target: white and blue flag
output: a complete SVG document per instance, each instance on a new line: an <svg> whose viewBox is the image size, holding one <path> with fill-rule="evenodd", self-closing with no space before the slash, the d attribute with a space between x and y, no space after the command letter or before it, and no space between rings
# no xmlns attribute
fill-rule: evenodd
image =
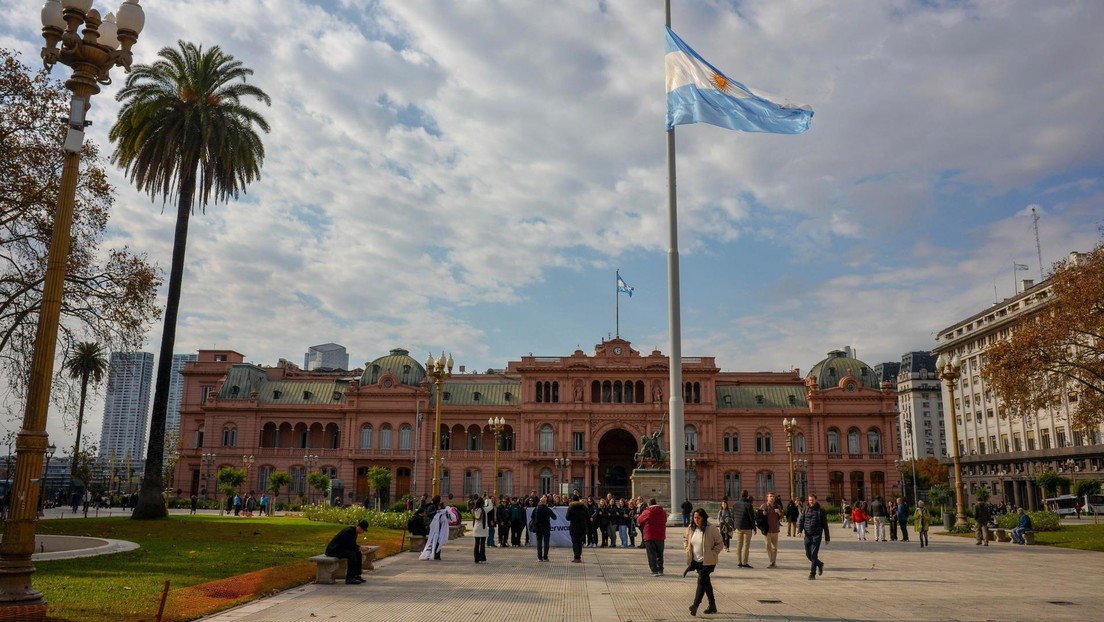
<svg viewBox="0 0 1104 622"><path fill-rule="evenodd" d="M634 289L633 287L628 285L622 278L618 271L616 279L618 293L627 293L631 297L632 297Z"/></svg>
<svg viewBox="0 0 1104 622"><path fill-rule="evenodd" d="M667 103L666 126L668 130L679 124L706 123L738 131L789 134L802 133L809 128L813 112L810 107L786 103L777 103L762 93L758 93L738 82L730 79L707 62L667 27L665 60Z"/></svg>

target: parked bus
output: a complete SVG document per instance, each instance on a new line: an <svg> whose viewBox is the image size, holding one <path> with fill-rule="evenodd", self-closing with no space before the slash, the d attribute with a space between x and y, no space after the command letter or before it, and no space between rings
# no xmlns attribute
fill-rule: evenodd
<svg viewBox="0 0 1104 622"><path fill-rule="evenodd" d="M1086 501L1084 509L1089 513L1097 515L1104 514L1104 495L1100 494L1094 495L1086 495Z"/></svg>
<svg viewBox="0 0 1104 622"><path fill-rule="evenodd" d="M1075 507L1079 499L1072 495L1067 494L1051 498L1044 499L1045 506L1048 511L1055 512L1061 516L1071 516L1076 515L1076 511Z"/></svg>

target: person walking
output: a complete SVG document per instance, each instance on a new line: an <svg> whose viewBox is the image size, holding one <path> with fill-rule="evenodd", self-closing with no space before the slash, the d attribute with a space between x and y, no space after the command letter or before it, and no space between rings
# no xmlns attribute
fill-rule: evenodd
<svg viewBox="0 0 1104 622"><path fill-rule="evenodd" d="M875 541L886 541L887 508L880 496L876 496L870 505L870 512L869 513L873 520L875 529Z"/></svg>
<svg viewBox="0 0 1104 622"><path fill-rule="evenodd" d="M731 537L735 529L733 515L727 501L722 499L719 512L717 516L718 527L721 534L725 552L729 552Z"/></svg>
<svg viewBox="0 0 1104 622"><path fill-rule="evenodd" d="M800 510L797 504L792 497L787 504L785 513L787 525L787 531L788 537L794 537L797 533L797 522L800 514Z"/></svg>
<svg viewBox="0 0 1104 622"><path fill-rule="evenodd" d="M582 502L577 490L572 496L566 515L569 525L569 532L572 542L573 556L572 563L581 563L581 556L583 544L589 533L590 515L588 507Z"/></svg>
<svg viewBox="0 0 1104 622"><path fill-rule="evenodd" d="M719 560L718 556L723 547L719 530L715 525L709 525L707 512L699 507L692 515L692 523L687 529L684 539L684 545L688 563L687 572L692 569L697 571L698 578L694 600L689 609L692 616L696 616L704 596L709 605L702 613L713 614L718 612L711 580L711 576Z"/></svg>
<svg viewBox="0 0 1104 622"><path fill-rule="evenodd" d="M901 541L905 542L909 541L907 526L910 518L910 512L907 504L902 498L898 497L896 500L896 515L899 532L900 530Z"/></svg>
<svg viewBox="0 0 1104 622"><path fill-rule="evenodd" d="M663 507L657 504L655 499L650 499L647 506L640 514L636 520L641 529L649 567L653 576L663 576L664 570L664 549L666 534L667 514Z"/></svg>
<svg viewBox="0 0 1104 622"><path fill-rule="evenodd" d="M764 534L765 540L765 546L769 561L768 568L775 568L776 564L781 523L783 519L783 511L780 500L770 491L767 495L767 501L760 507L760 511L766 516L767 524L767 533Z"/></svg>
<svg viewBox="0 0 1104 622"><path fill-rule="evenodd" d="M685 499L681 506L683 525L684 527L688 527L691 522L691 514L693 511L693 504L687 499Z"/></svg>
<svg viewBox="0 0 1104 622"><path fill-rule="evenodd" d="M753 568L749 563L750 544L756 526L755 510L751 503L748 490L743 490L739 499L733 504L733 515L737 537L738 568Z"/></svg>
<svg viewBox="0 0 1104 622"><path fill-rule="evenodd" d="M852 520L855 526L855 531L857 540L862 541L866 540L868 517L865 507L865 503L861 501L856 501L852 513Z"/></svg>
<svg viewBox="0 0 1104 622"><path fill-rule="evenodd" d="M551 530L551 522L554 517L554 511L549 507L550 499L546 496L539 498L538 505L533 510L531 522L536 540L536 544L539 562L548 562Z"/></svg>
<svg viewBox="0 0 1104 622"><path fill-rule="evenodd" d="M928 534L930 518L929 514L922 500L917 502L917 508L915 514L915 527L920 543L920 547L930 546L928 539Z"/></svg>
<svg viewBox="0 0 1104 622"><path fill-rule="evenodd" d="M988 546L989 538L989 530L988 525L991 518L991 511L988 503L979 500L973 507L974 516L976 520L976 545L981 545Z"/></svg>
<svg viewBox="0 0 1104 622"><path fill-rule="evenodd" d="M807 506L798 521L799 527L798 534L804 534L804 541L805 553L811 564L809 579L814 581L818 574L822 575L825 565L819 558L819 553L822 541L825 545L830 542L830 536L826 511L818 504L817 495L808 495Z"/></svg>

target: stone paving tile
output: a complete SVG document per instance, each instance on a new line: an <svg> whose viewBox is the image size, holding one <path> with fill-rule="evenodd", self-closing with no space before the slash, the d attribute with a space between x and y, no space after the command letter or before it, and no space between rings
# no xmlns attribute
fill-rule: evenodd
<svg viewBox="0 0 1104 622"><path fill-rule="evenodd" d="M782 537L777 569L768 569L761 537L753 540L750 569L736 568L732 553L723 553L713 580L720 614L699 617L704 620L749 620L811 622L818 620L972 622L1017 620L1076 621L1098 619L1104 614L1104 592L1099 587L1104 571L1104 554L1044 547L1024 547L1003 543L977 548L971 539L931 536L933 546L921 550L916 542L859 542L843 537L821 549L827 571L815 581L810 581L800 539ZM663 577L651 577L642 549L584 549L584 564L572 564L570 550L552 549L550 563L537 563L533 548L489 548L487 565L472 564L470 536L448 544L441 562L418 561L416 554L405 553L378 562L366 585L308 585L207 618L208 622L434 621L479 618L525 622L635 622L691 619L688 610L696 584L694 574L681 578L685 563L680 530L670 530Z"/></svg>

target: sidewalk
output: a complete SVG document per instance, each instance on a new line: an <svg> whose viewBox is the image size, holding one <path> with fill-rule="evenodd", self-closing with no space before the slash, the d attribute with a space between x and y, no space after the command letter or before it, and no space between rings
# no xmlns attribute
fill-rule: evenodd
<svg viewBox="0 0 1104 622"><path fill-rule="evenodd" d="M782 536L777 569L768 569L761 536L753 539L749 569L736 568L735 553L723 553L713 579L720 614L698 617L707 620L865 620L883 622L890 620L1016 620L1079 621L1099 618L1104 608L1104 593L1098 588L1104 572L1104 554L1047 547L1027 547L995 542L986 547L975 546L974 539L932 535L930 548L920 549L917 542L858 542L837 528L838 537L821 549L826 573L810 582L800 539ZM584 549L584 564L571 564L571 549L551 549L551 563L538 563L533 548L488 548L488 564L473 565L470 536L448 543L441 562L421 561L412 552L380 560L364 585L307 585L204 619L208 622L380 621L434 621L478 618L497 621L606 621L687 620L695 586L695 576L680 577L685 564L681 529L669 529L664 577L652 577L641 549Z"/></svg>

